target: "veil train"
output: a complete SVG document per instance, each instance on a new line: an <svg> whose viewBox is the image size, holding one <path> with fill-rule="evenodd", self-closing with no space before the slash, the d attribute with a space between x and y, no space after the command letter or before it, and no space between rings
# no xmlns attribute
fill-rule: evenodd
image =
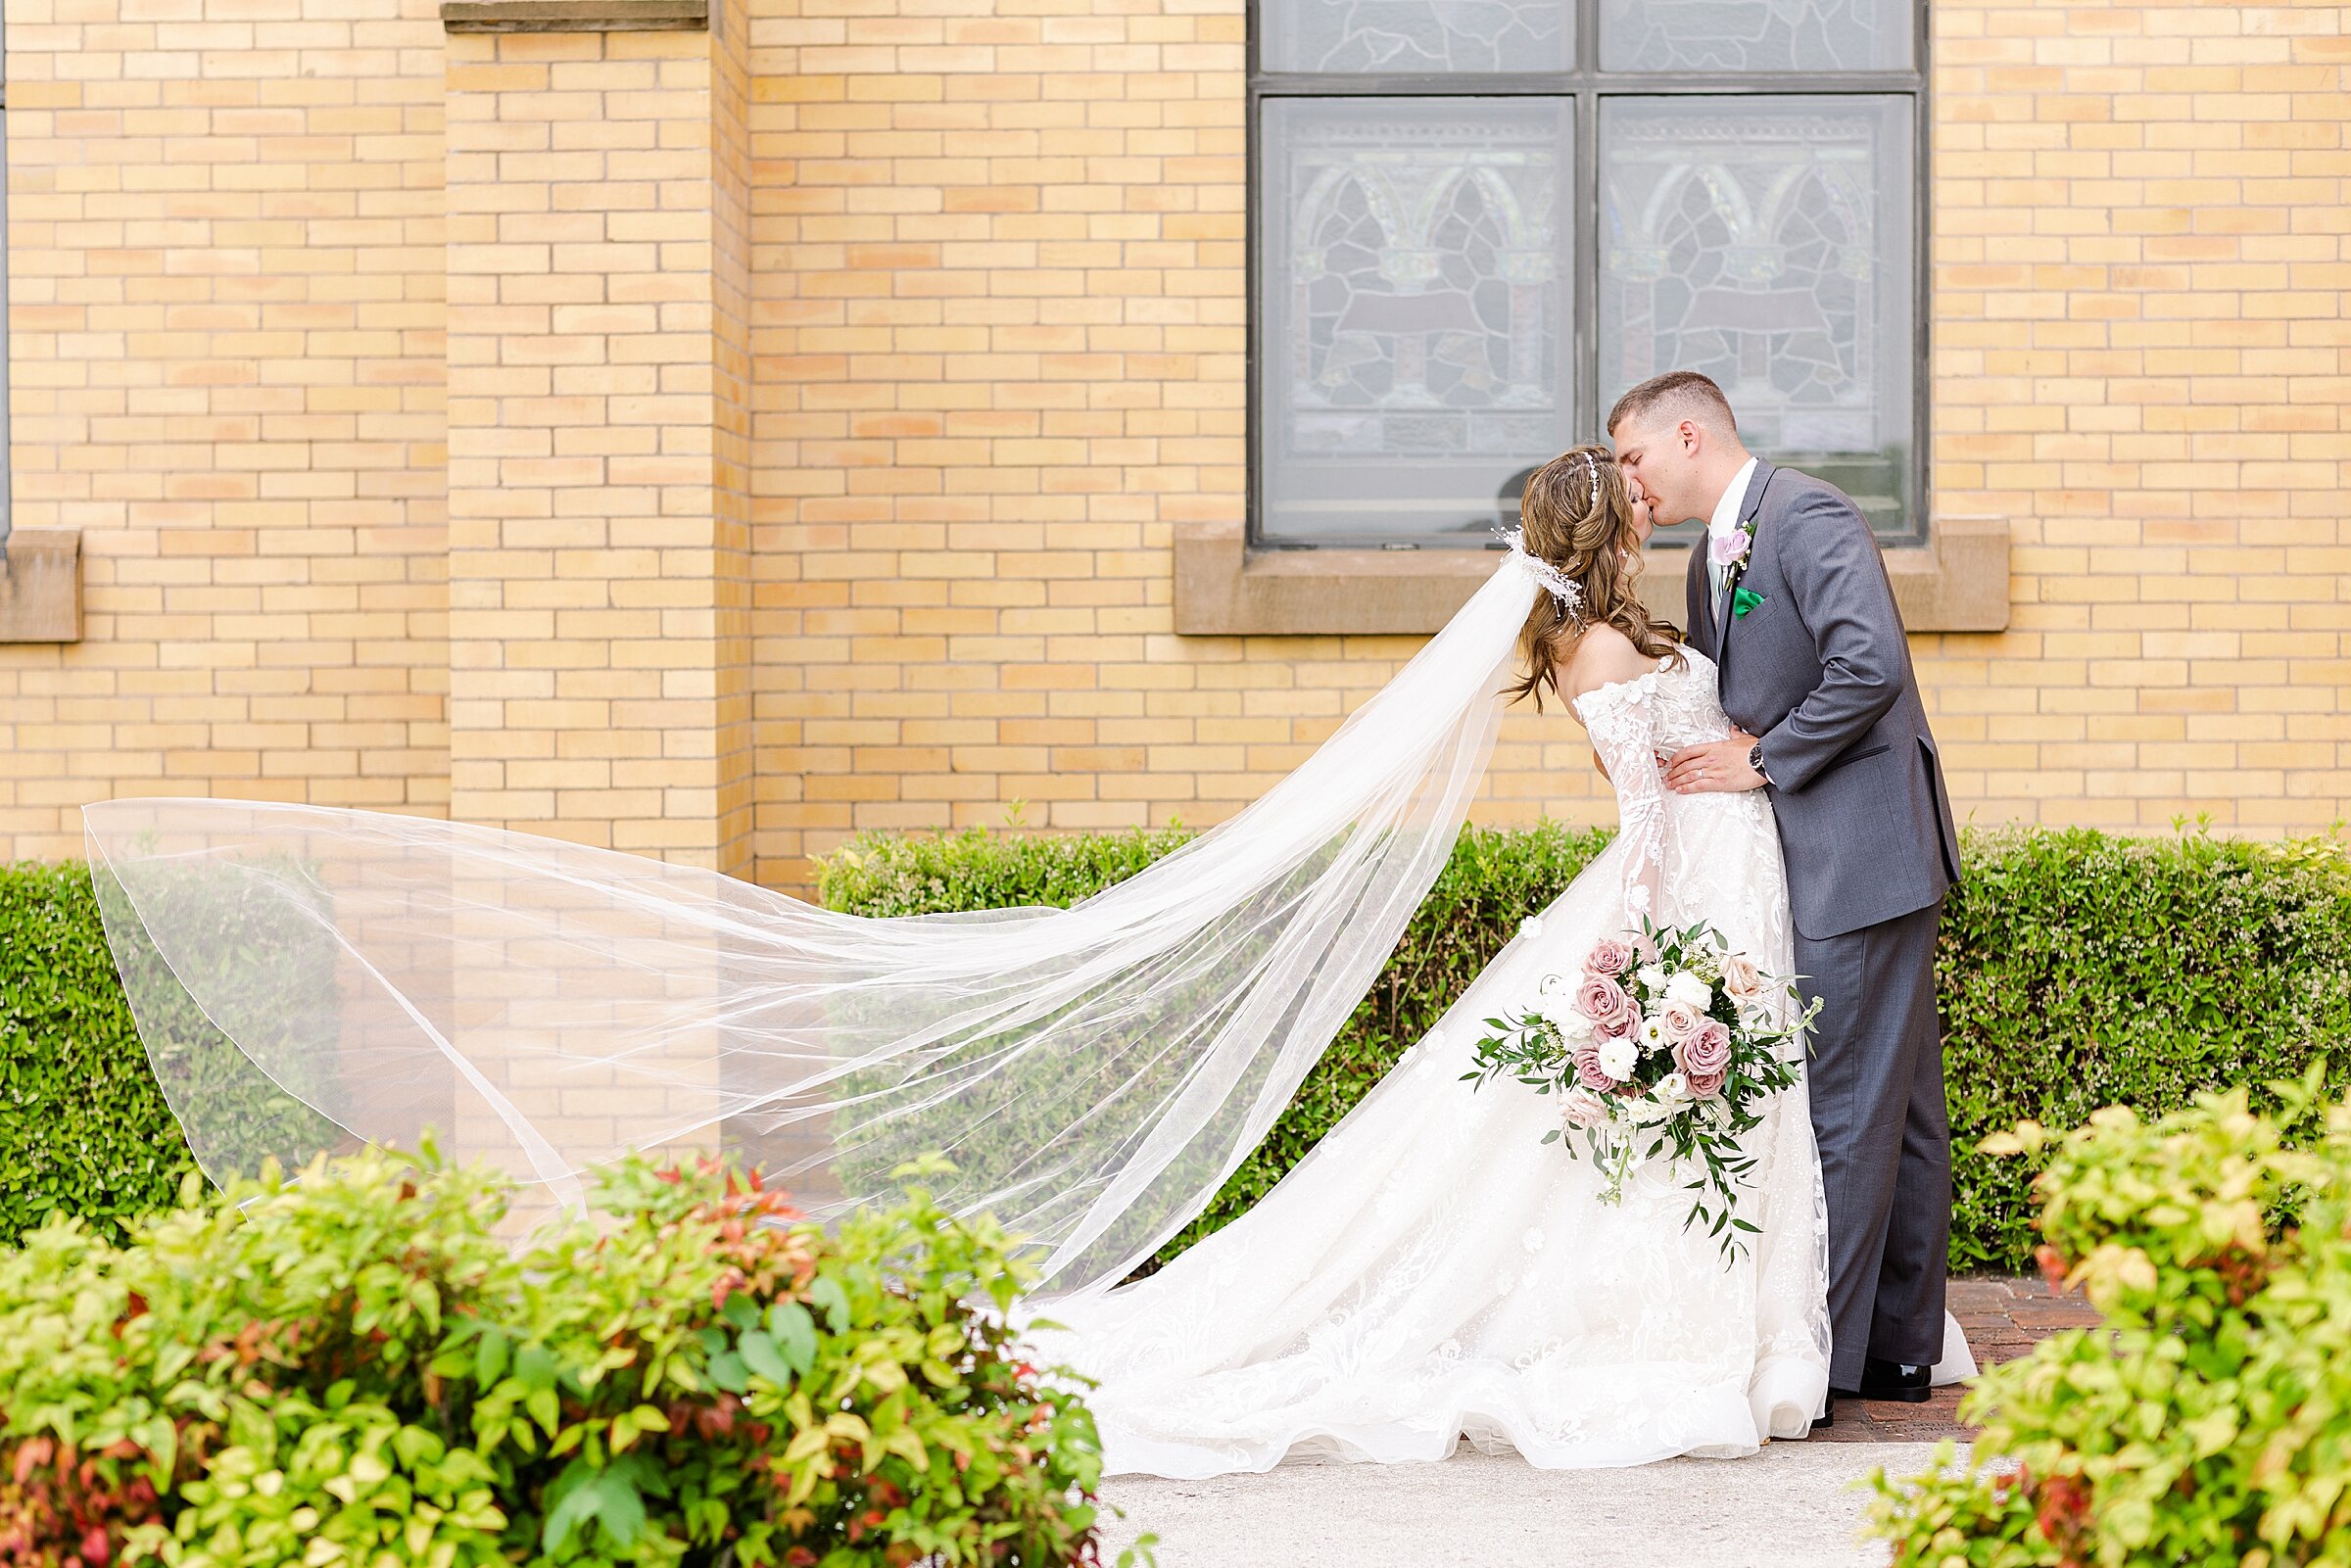
<svg viewBox="0 0 2351 1568"><path fill-rule="evenodd" d="M85 808L89 859L108 934L143 1042L199 1164L214 1179L361 1141L412 1144L429 1127L453 1157L492 1159L555 1202L577 1202L584 1172L632 1149L685 1152L743 1142L820 1215L890 1195L892 1168L934 1149L955 1162L941 1199L958 1212L988 1210L1030 1239L1056 1295L1107 1289L1196 1214L1263 1136L1373 979L1449 855L1490 755L1516 636L1541 583L1515 550L1453 620L1298 769L1242 812L1128 879L1074 906L876 920L838 915L718 874L505 831L356 810L177 798L117 800Z"/></svg>

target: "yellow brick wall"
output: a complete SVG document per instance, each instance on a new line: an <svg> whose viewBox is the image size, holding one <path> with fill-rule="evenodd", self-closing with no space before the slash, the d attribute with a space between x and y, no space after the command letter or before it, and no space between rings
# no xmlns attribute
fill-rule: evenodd
<svg viewBox="0 0 2351 1568"><path fill-rule="evenodd" d="M2021 818L2149 829L2190 812L2247 831L2326 827L2351 811L2351 665L2346 659L2351 366L2343 308L2351 277L2351 48L2343 7L1936 1L1934 412L1938 510L2010 517L2015 531L2014 621L2007 636L1921 639L1921 669L1953 770L1953 795L1982 819Z"/></svg>
<svg viewBox="0 0 2351 1568"><path fill-rule="evenodd" d="M215 794L438 811L447 794L442 374L442 31L432 0L10 0L6 8L11 469L15 525L83 530L86 638L78 645L0 645L0 857L76 855L80 803L123 793Z"/></svg>
<svg viewBox="0 0 2351 1568"><path fill-rule="evenodd" d="M8 0L12 472L18 524L84 529L89 636L70 648L0 646L0 854L72 854L80 801L156 790L361 802L507 822L802 883L807 860L854 830L1024 820L1065 828L1217 818L1260 792L1412 651L1407 639L1178 639L1171 631L1169 536L1176 522L1238 516L1246 478L1242 0L1142 0L1097 10L991 0L732 0L713 34L445 36L428 0ZM2339 8L1934 0L1934 514L2006 518L2017 541L2009 632L1919 638L1920 665L1963 813L2149 829L2197 810L2235 830L2324 827L2346 813L2344 304L2351 54ZM1606 814L1571 723L1514 717L1480 811L1492 820Z"/></svg>
<svg viewBox="0 0 2351 1568"><path fill-rule="evenodd" d="M777 87L754 120L781 177L758 238L778 308L765 313L759 633L761 877L786 883L851 829L998 822L1015 798L1040 826L1212 820L1261 791L1412 649L1402 639L1181 640L1169 632L1170 524L1240 513L1244 456L1242 6L1215 0L1073 17L987 4L769 7L756 29ZM2348 115L2342 8L1934 0L1934 512L2008 519L2016 541L2010 632L1919 637L1918 660L1963 815L2149 829L2196 812L2233 829L2324 828L2347 813L2345 458ZM1572 723L1557 715L1509 723L1482 815L1606 815Z"/></svg>

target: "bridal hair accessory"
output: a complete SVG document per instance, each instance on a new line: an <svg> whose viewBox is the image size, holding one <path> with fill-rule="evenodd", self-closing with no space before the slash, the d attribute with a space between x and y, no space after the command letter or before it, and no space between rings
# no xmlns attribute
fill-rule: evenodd
<svg viewBox="0 0 2351 1568"><path fill-rule="evenodd" d="M1582 618L1583 594L1580 586L1555 565L1534 555L1525 548L1522 530L1510 530L1500 535L1514 562L1549 592L1565 617L1580 622Z"/></svg>
<svg viewBox="0 0 2351 1568"><path fill-rule="evenodd" d="M1580 453L1587 470L1588 482L1597 499L1598 482L1596 461L1589 450Z"/></svg>

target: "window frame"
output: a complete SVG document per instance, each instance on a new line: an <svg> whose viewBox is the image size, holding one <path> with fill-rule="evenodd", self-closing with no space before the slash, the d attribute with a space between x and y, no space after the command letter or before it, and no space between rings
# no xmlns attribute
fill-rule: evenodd
<svg viewBox="0 0 2351 1568"><path fill-rule="evenodd" d="M1246 415L1245 540L1250 550L1310 551L1332 549L1453 552L1478 547L1399 541L1372 543L1268 538L1264 529L1268 419L1259 395L1269 312L1264 309L1263 109L1269 98L1469 97L1539 97L1564 99L1571 103L1574 239L1568 271L1572 425L1578 442L1605 442L1599 399L1599 352L1601 106L1607 98L1906 96L1911 100L1912 188L1907 210L1911 226L1912 407L1909 476L1913 529L1878 537L1888 549L1929 546L1930 335L1929 330L1931 128L1928 2L1912 0L1913 60L1905 71L1659 72L1604 71L1599 64L1602 0L1573 0L1574 65L1565 71L1511 73L1354 73L1268 71L1261 61L1264 8L1280 0L1246 0L1245 148ZM1688 540L1660 536L1658 547L1687 547Z"/></svg>

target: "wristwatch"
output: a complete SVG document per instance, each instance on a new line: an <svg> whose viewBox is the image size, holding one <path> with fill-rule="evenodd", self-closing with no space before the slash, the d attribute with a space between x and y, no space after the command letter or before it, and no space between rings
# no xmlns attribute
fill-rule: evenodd
<svg viewBox="0 0 2351 1568"><path fill-rule="evenodd" d="M1751 747L1747 760L1751 769L1767 784L1772 784L1764 770L1761 740L1757 739Z"/></svg>

